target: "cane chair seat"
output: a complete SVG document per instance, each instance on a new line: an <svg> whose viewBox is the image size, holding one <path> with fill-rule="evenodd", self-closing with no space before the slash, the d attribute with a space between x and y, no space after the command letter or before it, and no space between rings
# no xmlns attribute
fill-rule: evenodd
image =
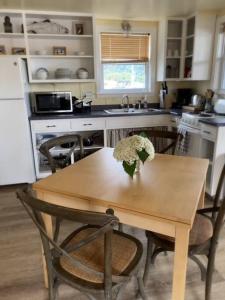
<svg viewBox="0 0 225 300"><path fill-rule="evenodd" d="M192 228L190 232L189 241L189 246L198 246L210 240L213 235L213 226L211 220L207 217L200 214L196 214L194 222ZM169 242L174 243L174 239L175 238L164 235L158 234L152 234L157 238L168 241Z"/></svg>
<svg viewBox="0 0 225 300"><path fill-rule="evenodd" d="M142 245L137 239L119 231L114 231L112 237L112 275L125 275L129 274L129 270L133 269L135 265L142 255ZM104 274L104 234L96 239L82 247L82 248L75 251L69 251L69 254L81 263L90 269ZM56 261L55 268L62 270L67 274L69 278L77 281L81 281L88 286L93 286L96 288L102 288L104 280L102 276L88 271L73 265L68 258L63 256ZM70 247L84 239L98 229L95 227L85 226L76 231L63 243L63 247Z"/></svg>

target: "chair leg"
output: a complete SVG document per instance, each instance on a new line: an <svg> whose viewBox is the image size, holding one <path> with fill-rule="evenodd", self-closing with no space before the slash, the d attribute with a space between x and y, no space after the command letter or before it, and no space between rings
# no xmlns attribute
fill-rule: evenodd
<svg viewBox="0 0 225 300"><path fill-rule="evenodd" d="M206 269L202 262L195 256L189 256L189 258L195 262L198 266L200 268L201 274L201 280L204 281L206 280Z"/></svg>
<svg viewBox="0 0 225 300"><path fill-rule="evenodd" d="M149 275L149 273L150 267L152 254L153 248L153 242L151 238L151 237L148 236L147 239L147 248L146 259L144 272L143 279L144 284L145 286Z"/></svg>
<svg viewBox="0 0 225 300"><path fill-rule="evenodd" d="M96 298L92 295L88 293L85 293L89 300L96 300Z"/></svg>
<svg viewBox="0 0 225 300"><path fill-rule="evenodd" d="M52 275L48 276L48 288L49 300L55 300L56 298L56 286L55 288L54 280Z"/></svg>
<svg viewBox="0 0 225 300"><path fill-rule="evenodd" d="M125 284L121 286L117 286L119 287L113 289L112 294L112 300L116 300L117 299L119 294L125 285Z"/></svg>
<svg viewBox="0 0 225 300"><path fill-rule="evenodd" d="M148 300L148 297L146 296L144 284L143 279L141 276L138 276L137 278L139 291L142 299L144 300Z"/></svg>
<svg viewBox="0 0 225 300"><path fill-rule="evenodd" d="M164 252L165 254L165 249L163 248L156 248L153 253L151 257L151 263L154 264L155 262L155 260L158 254L161 254L159 253Z"/></svg>
<svg viewBox="0 0 225 300"><path fill-rule="evenodd" d="M212 250L208 258L208 262L206 275L205 292L205 300L210 300L211 298L211 294L212 280L214 268L215 257L215 253L216 249L212 249Z"/></svg>

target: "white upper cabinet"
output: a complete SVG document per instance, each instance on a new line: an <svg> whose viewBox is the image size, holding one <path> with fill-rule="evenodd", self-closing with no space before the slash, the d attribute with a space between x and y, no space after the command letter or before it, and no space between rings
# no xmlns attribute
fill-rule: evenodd
<svg viewBox="0 0 225 300"><path fill-rule="evenodd" d="M170 81L177 80L209 80L211 71L212 58L216 16L213 14L199 13L186 18L172 18L160 22L158 44L158 59L157 80L162 81L166 80Z"/></svg>

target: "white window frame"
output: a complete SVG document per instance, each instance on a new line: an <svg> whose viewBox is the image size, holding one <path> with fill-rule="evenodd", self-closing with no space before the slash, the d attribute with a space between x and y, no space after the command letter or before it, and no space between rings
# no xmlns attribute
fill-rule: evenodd
<svg viewBox="0 0 225 300"><path fill-rule="evenodd" d="M217 18L215 41L215 45L213 61L213 69L211 81L211 88L216 91L217 94L225 95L225 88L221 90L222 81L225 76L225 35L224 33L224 38L222 42L222 44L220 44L219 37L220 29L222 24L225 23L225 16L224 16Z"/></svg>
<svg viewBox="0 0 225 300"><path fill-rule="evenodd" d="M123 34L124 33L120 28L121 22L118 21L118 25L106 26L101 25L96 25L96 67L97 72L96 76L97 80L97 91L98 95L102 96L106 95L117 96L123 94L136 95L136 94L140 95L141 94L145 95L147 94L152 96L155 95L156 75L156 27L147 27L139 28L136 31L133 27L131 34L150 34L151 40L151 57L149 61L145 63L146 65L146 81L147 87L144 89L104 89L103 68L103 64L101 60L101 34L102 32Z"/></svg>

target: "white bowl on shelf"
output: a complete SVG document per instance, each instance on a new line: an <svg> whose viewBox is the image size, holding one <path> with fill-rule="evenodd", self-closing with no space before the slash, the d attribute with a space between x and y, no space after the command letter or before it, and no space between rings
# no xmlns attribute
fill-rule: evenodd
<svg viewBox="0 0 225 300"><path fill-rule="evenodd" d="M85 52L83 51L76 51L75 50L74 55L80 56L84 56L85 54Z"/></svg>
<svg viewBox="0 0 225 300"><path fill-rule="evenodd" d="M44 80L48 78L49 77L49 73L47 69L45 68L40 68L38 69L37 69L35 73L35 77L40 80Z"/></svg>
<svg viewBox="0 0 225 300"><path fill-rule="evenodd" d="M80 79L87 79L89 75L88 70L84 68L79 68L77 71L77 77Z"/></svg>
<svg viewBox="0 0 225 300"><path fill-rule="evenodd" d="M58 68L57 70L56 68L55 74L55 78L60 79L64 79L71 78L72 74L72 71L70 69L66 68Z"/></svg>

